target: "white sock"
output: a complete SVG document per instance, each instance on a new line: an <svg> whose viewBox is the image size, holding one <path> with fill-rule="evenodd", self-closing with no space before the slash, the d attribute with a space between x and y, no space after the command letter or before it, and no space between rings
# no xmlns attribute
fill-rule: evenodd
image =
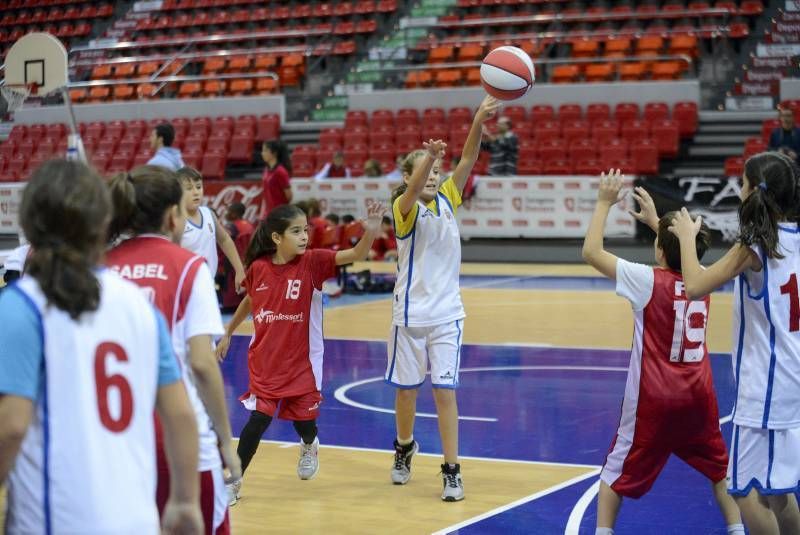
<svg viewBox="0 0 800 535"><path fill-rule="evenodd" d="M398 436L397 435L397 440L398 444L402 446L406 446L410 444L414 441L413 434L410 438L406 439L402 439Z"/></svg>
<svg viewBox="0 0 800 535"><path fill-rule="evenodd" d="M614 529L612 528L601 527L597 527L595 533L595 535L614 535Z"/></svg>
<svg viewBox="0 0 800 535"><path fill-rule="evenodd" d="M727 531L728 535L745 535L745 529L742 523L732 524L727 526Z"/></svg>

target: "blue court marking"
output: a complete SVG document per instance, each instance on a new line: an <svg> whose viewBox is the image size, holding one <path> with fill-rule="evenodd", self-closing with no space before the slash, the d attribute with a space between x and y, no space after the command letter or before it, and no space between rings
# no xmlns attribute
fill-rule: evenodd
<svg viewBox="0 0 800 535"><path fill-rule="evenodd" d="M482 369L460 375L459 410L462 415L491 418L497 421L460 421L460 453L465 456L601 466L617 427L626 374L612 369L628 366L629 350L608 350L511 346L463 345L462 367ZM394 389L378 381L366 382L348 389L348 398L359 403L388 410L380 413L340 403L334 396L335 390L358 381L382 377L387 361L386 342L326 340L323 390L324 400L318 425L322 444L390 450L395 433L393 413ZM725 533L721 517L713 503L708 482L677 459L670 462L651 492L639 501L627 501L620 514L616 534L650 533ZM571 511L595 478L586 480L460 529L458 533L518 532L526 526L537 526L535 533L564 533ZM249 415L235 398L247 389L247 336L234 336L229 355L222 365L234 433L238 434ZM715 355L711 358L721 415L729 414L734 399L730 357ZM435 418L417 418L415 435L425 453L441 453ZM294 442L298 439L290 423L276 419L263 438ZM418 408L420 412L436 413L429 384L421 387ZM597 502L593 499L580 523L580 533L593 533ZM469 490L469 461L464 462L464 478ZM727 440L730 434L730 423L722 427ZM387 450L387 472L391 462L391 453Z"/></svg>

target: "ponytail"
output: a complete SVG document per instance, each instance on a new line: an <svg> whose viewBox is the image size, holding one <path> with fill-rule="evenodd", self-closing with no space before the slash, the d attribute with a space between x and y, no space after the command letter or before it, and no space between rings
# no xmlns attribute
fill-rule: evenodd
<svg viewBox="0 0 800 535"><path fill-rule="evenodd" d="M768 258L784 258L778 249L779 239L778 223L783 220L798 221L798 182L800 171L795 163L783 154L776 152L766 152L754 156L747 160L744 174L748 186L752 191L739 207L740 241L745 246L758 245Z"/></svg>
<svg viewBox="0 0 800 535"><path fill-rule="evenodd" d="M32 247L26 266L26 272L37 281L48 302L69 314L75 320L84 312L97 310L100 300L100 284L94 272L102 254L111 208L108 190L100 177L83 163L63 160L52 160L45 163L34 172L25 188L20 208L20 219L24 232Z"/></svg>
<svg viewBox="0 0 800 535"><path fill-rule="evenodd" d="M109 230L109 238L112 242L124 233L140 234L149 233L161 233L166 212L174 206L180 206L183 194L183 189L176 173L165 168L157 166L141 166L128 173L120 173L111 178L109 185L113 208L113 216Z"/></svg>

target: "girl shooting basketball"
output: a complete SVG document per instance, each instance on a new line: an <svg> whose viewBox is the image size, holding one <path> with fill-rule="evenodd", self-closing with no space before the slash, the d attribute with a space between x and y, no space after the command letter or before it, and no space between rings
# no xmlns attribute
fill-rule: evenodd
<svg viewBox="0 0 800 535"><path fill-rule="evenodd" d="M385 381L397 388L395 405L397 433L394 443L395 457L391 472L392 483L405 484L410 480L412 456L420 449L413 433L418 388L424 383L429 360L444 457L443 466L443 501L459 501L465 497L458 459L458 417L455 391L458 381L464 312L459 289L459 275L461 252L456 210L461 203L461 194L474 164L478 157L483 123L494 115L500 104L494 97L487 96L479 106L464 146L461 159L451 177L440 184L439 170L446 147L445 142L430 140L423 148L408 155L403 164L403 183L393 194L393 211L398 249L398 275L393 298L393 323L388 346L388 362Z"/></svg>

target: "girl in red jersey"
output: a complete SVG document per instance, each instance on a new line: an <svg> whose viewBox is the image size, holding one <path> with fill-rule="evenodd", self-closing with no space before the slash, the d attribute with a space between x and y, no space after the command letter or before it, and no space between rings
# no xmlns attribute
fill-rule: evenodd
<svg viewBox="0 0 800 535"><path fill-rule="evenodd" d="M710 299L691 300L687 298L681 272L681 242L668 230L675 212L664 215L659 221L652 200L644 189L638 187L634 195L642 211L633 215L657 233L655 244L656 268L629 262L606 251L603 246L603 231L610 209L618 200L623 185L619 169L606 175L601 175L597 203L583 244L583 259L616 284L616 293L631 302L635 325L630 362L619 426L600 476L596 535L612 535L623 496L636 499L648 492L671 455L676 455L709 479L714 497L726 522L728 535L745 535L738 508L726 491L727 450L720 431L718 408L705 338ZM697 235L694 247L698 257L702 257L709 245L709 232L707 227Z"/></svg>
<svg viewBox="0 0 800 535"><path fill-rule="evenodd" d="M266 166L262 178L263 191L262 196L261 220L265 218L270 211L280 205L289 204L292 200L292 192L290 184L291 163L290 165L288 150L285 145L279 141L274 140L263 142L261 154Z"/></svg>
<svg viewBox="0 0 800 535"><path fill-rule="evenodd" d="M319 468L316 420L322 400L321 387L323 352L322 321L322 283L335 275L336 267L365 259L375 238L378 234L385 209L381 203L369 206L364 237L352 248L336 252L322 249L307 250L309 240L307 219L303 211L293 205L284 205L272 210L266 220L261 222L248 249L245 262L247 267L245 283L247 295L238 308L217 348L217 357L224 358L235 330L252 310L255 333L248 349L249 371L249 391L239 398L252 415L241 433L237 451L245 471L256 451L260 440L280 406L280 418L292 421L301 440L301 454L297 469L298 476L303 480L314 478ZM231 487L231 504L238 500L239 484Z"/></svg>

